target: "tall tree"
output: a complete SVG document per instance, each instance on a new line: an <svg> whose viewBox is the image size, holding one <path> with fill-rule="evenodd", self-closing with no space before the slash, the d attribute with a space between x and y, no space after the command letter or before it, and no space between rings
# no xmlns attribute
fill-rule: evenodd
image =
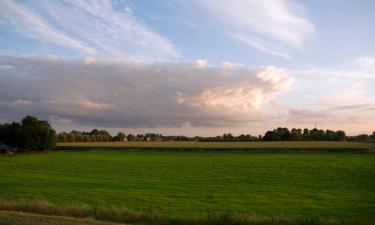
<svg viewBox="0 0 375 225"><path fill-rule="evenodd" d="M35 117L31 116L27 116L22 121L21 142L19 146L23 149L30 150L43 150L50 149L55 146L55 137L56 133L47 121L43 121L39 120Z"/></svg>

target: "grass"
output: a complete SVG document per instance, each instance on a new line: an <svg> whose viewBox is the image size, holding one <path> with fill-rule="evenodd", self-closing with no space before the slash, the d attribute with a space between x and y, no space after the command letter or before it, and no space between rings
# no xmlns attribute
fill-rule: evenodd
<svg viewBox="0 0 375 225"><path fill-rule="evenodd" d="M103 214L113 215L113 210L122 216L124 212L133 212L142 219L136 221L156 221L161 217L166 225L180 220L178 224L194 224L194 220L219 222L225 217L230 221L259 219L286 218L292 224L301 217L307 220L314 218L337 221L348 219L371 221L375 219L375 154L329 153L277 153L217 152L127 152L106 150L102 151L37 153L0 157L0 197L3 201L3 209L12 210L19 208L31 210L37 208L33 202L42 200L51 204L52 214L56 214L56 206L61 206L62 215L70 214L64 211L72 205L78 211L77 207L90 212L97 209L102 209ZM17 207L4 208L7 201L14 202ZM130 222L127 216L118 221ZM25 208L25 203L32 204ZM249 222L236 224L252 224ZM211 214L211 220L207 219Z"/></svg>
<svg viewBox="0 0 375 225"><path fill-rule="evenodd" d="M43 203L42 205L36 204L38 209L44 208L47 213L41 214L29 213L13 211L0 211L0 225L106 225L126 225L124 224L109 222L107 221L126 221L132 224L176 225L364 225L373 224L375 221L367 220L350 219L342 220L314 219L298 218L276 217L260 217L253 214L240 214L236 213L228 214L214 214L197 217L181 218L172 218L148 215L146 214L133 214L135 213L122 210L99 210L93 211L85 217L53 215L48 215L51 209L60 212L64 206L59 206ZM17 203L17 208L19 211L21 207L26 207L26 209L32 209L28 203L24 204ZM84 215L80 209L76 209Z"/></svg>
<svg viewBox="0 0 375 225"><path fill-rule="evenodd" d="M60 216L40 215L21 212L5 211L0 211L0 225L119 225L119 224L104 222L97 221L89 218L81 219L72 218L70 217Z"/></svg>
<svg viewBox="0 0 375 225"><path fill-rule="evenodd" d="M57 143L57 149L87 149L99 148L122 149L190 149L233 150L259 150L263 151L269 149L275 151L293 150L334 151L375 151L375 143L357 142L345 142L323 141L290 141L268 142L206 142L184 141L156 141L154 142L89 142L67 143Z"/></svg>

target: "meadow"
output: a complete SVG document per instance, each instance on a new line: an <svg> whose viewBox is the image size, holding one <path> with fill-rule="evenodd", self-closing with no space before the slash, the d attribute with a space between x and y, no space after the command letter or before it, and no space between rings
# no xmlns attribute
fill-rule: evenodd
<svg viewBox="0 0 375 225"><path fill-rule="evenodd" d="M43 213L43 205L39 211L37 202L46 201L49 214L69 214L70 210L61 211L58 207L76 206L84 212L83 217L90 216L101 219L118 218L116 222L139 222L156 221L166 221L159 218L169 218L169 224L185 224L200 218L209 218L224 219L220 215L234 216L239 221L252 221L256 218L292 218L317 219L340 221L344 219L353 220L375 221L375 155L371 153L265 153L229 152L125 151L112 151L108 149L104 151L63 151L43 153L23 154L0 157L0 209L26 211ZM98 209L113 210L107 217L98 213ZM114 212L122 212L123 217L113 216ZM229 223L225 216L227 224L254 224L252 223ZM280 224L299 224L297 223L276 223ZM323 224L321 223L304 223L308 224Z"/></svg>

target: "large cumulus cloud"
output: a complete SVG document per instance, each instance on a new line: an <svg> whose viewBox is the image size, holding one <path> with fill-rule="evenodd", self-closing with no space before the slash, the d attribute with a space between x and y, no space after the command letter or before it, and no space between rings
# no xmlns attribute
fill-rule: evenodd
<svg viewBox="0 0 375 225"><path fill-rule="evenodd" d="M201 66L202 62L194 63L167 63L145 64L141 62L100 60L65 61L54 58L22 58L0 57L0 120L7 120L18 119L27 114L31 114L56 120L69 120L78 125L88 125L112 127L177 127L187 123L193 126L235 126L241 124L265 120L268 116L262 111L262 106L272 100L275 96L288 90L294 79L280 69L273 67L266 67L257 69L226 63L222 66Z"/></svg>

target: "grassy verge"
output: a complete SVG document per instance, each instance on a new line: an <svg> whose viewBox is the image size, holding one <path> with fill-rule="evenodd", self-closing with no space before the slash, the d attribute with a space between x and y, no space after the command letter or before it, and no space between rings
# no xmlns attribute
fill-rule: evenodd
<svg viewBox="0 0 375 225"><path fill-rule="evenodd" d="M206 214L198 217L182 218L163 216L163 215L139 213L125 208L92 208L87 205L80 204L78 205L57 205L44 201L16 202L0 200L0 225L74 225L99 225L110 224L98 221L105 221L135 224L173 225L266 225L357 225L374 224L375 220L365 219L353 219L339 220L311 218L300 218L274 217L258 216L254 214L238 213L226 213ZM81 218L85 220L78 220L66 217Z"/></svg>
<svg viewBox="0 0 375 225"><path fill-rule="evenodd" d="M78 219L76 218L61 216L41 215L37 214L21 212L9 211L0 211L0 225L121 225L115 223L98 221L91 218ZM123 225L125 224L120 224Z"/></svg>

